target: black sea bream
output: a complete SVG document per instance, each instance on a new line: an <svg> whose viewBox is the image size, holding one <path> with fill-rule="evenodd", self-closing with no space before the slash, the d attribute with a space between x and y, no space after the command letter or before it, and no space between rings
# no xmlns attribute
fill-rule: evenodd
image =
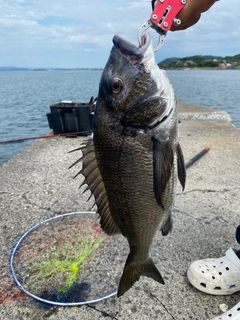
<svg viewBox="0 0 240 320"><path fill-rule="evenodd" d="M102 73L94 118L93 140L81 148L83 165L81 172L85 177L84 182L94 195L102 228L107 234L121 233L128 240L130 252L125 265L118 289L118 297L123 294L143 275L152 278L160 283L164 284L163 278L149 255L154 236L159 229L164 236L168 234L172 227L171 213L173 208L176 190L177 175L184 189L186 175L184 161L178 137L178 131L177 106L174 91L164 71L159 69L155 61L152 41L149 34L145 33L142 39L142 44L138 47L115 35L113 39L113 47L108 61Z"/></svg>

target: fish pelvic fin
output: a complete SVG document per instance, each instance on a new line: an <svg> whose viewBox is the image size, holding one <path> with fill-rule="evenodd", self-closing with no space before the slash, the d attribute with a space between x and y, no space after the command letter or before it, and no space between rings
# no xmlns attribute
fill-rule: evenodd
<svg viewBox="0 0 240 320"><path fill-rule="evenodd" d="M92 196L94 195L96 206L97 204L97 211L100 216L100 223L103 231L110 235L120 233L120 231L117 225L112 217L109 204L107 195L102 177L100 172L95 154L94 142L92 140L88 141L82 146L74 151L78 150L82 150L82 157L74 163L71 167L77 164L82 160L82 167L80 171L75 175L75 177L81 174L85 177L83 182L80 187L86 183L87 187L83 192L90 190Z"/></svg>
<svg viewBox="0 0 240 320"><path fill-rule="evenodd" d="M153 136L152 138L153 146L153 161L154 183L154 187L155 197L157 201L157 202L164 210L164 207L162 201L162 196L165 189L170 178L172 171L174 158L173 151L171 147L170 139L169 141L168 139L167 141L163 143L157 138Z"/></svg>
<svg viewBox="0 0 240 320"><path fill-rule="evenodd" d="M180 145L178 142L177 149L177 160L178 174L178 178L181 184L182 188L182 190L184 190L186 181L186 170L184 158L182 150Z"/></svg>
<svg viewBox="0 0 240 320"><path fill-rule="evenodd" d="M143 264L139 265L133 264L129 262L130 258L129 260L130 255L129 255L125 265L124 270L122 276L120 280L118 291L117 293L117 297L121 296L133 286L135 282L139 280L140 276L146 276L153 279L158 282L164 285L165 284L163 279L159 271L151 258L148 258Z"/></svg>

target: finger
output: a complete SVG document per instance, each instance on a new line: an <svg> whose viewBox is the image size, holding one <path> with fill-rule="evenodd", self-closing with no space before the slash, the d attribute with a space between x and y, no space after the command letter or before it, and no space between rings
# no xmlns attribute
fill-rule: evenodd
<svg viewBox="0 0 240 320"><path fill-rule="evenodd" d="M199 13L197 14L196 14L190 18L186 21L182 20L185 22L177 26L172 25L171 29L169 30L174 31L184 30L192 26L198 22L201 16L201 14Z"/></svg>

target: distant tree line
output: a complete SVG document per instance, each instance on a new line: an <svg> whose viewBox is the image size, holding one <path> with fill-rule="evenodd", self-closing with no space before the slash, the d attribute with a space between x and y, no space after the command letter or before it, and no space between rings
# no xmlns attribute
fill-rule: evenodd
<svg viewBox="0 0 240 320"><path fill-rule="evenodd" d="M237 54L239 55L222 57L218 56L204 56L200 55L190 56L182 58L169 58L164 60L158 64L160 68L165 69L174 69L195 68L224 68L224 66L228 68L240 68L240 54Z"/></svg>

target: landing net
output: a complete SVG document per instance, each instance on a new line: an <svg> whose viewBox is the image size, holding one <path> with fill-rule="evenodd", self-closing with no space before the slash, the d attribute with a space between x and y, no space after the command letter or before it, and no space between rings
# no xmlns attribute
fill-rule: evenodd
<svg viewBox="0 0 240 320"><path fill-rule="evenodd" d="M23 292L33 298L45 303L54 305L73 306L97 302L108 298L116 294L119 281L123 268L127 251L123 250L123 237L118 236L110 237L103 232L98 221L98 216L95 212L87 211L73 212L51 217L34 225L23 235L14 248L10 260L10 266L15 281Z"/></svg>

